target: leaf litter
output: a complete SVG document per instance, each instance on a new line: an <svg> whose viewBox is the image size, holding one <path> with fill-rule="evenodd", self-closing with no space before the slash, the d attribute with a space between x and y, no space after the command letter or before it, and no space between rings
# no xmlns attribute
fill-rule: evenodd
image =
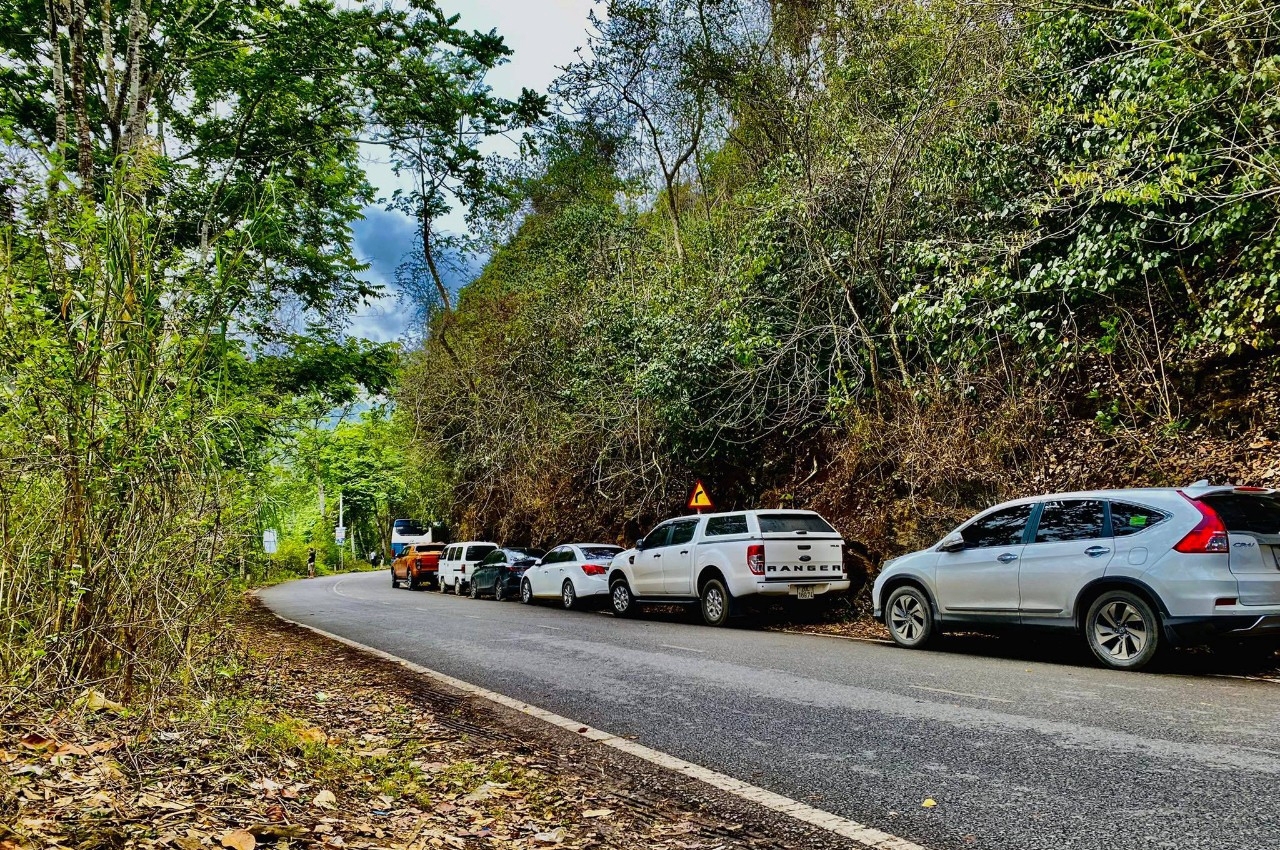
<svg viewBox="0 0 1280 850"><path fill-rule="evenodd" d="M376 660L279 621L252 602L237 617L244 660L218 694L172 700L134 713L97 691L86 692L65 711L0 715L0 850L136 848L140 850L294 850L431 850L435 848L621 848L679 850L848 846L843 841L791 820L729 802L689 781L584 748L584 742L559 738L533 720L498 716L494 707L442 688L391 663Z"/></svg>

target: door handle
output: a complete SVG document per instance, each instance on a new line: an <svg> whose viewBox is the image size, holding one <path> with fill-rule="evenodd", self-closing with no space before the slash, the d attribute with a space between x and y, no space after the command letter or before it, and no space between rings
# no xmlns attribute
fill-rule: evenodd
<svg viewBox="0 0 1280 850"><path fill-rule="evenodd" d="M1085 554L1092 558L1100 557L1111 552L1110 548L1099 546L1093 546L1085 549Z"/></svg>
<svg viewBox="0 0 1280 850"><path fill-rule="evenodd" d="M681 550L680 554L682 555L690 553L689 552L689 550Z"/></svg>
<svg viewBox="0 0 1280 850"><path fill-rule="evenodd" d="M653 558L660 558L662 554L656 553L653 556Z"/></svg>
<svg viewBox="0 0 1280 850"><path fill-rule="evenodd" d="M1011 553L1003 553L997 557L997 560L1002 563L1008 563L1014 561L1019 557L1015 554Z"/></svg>

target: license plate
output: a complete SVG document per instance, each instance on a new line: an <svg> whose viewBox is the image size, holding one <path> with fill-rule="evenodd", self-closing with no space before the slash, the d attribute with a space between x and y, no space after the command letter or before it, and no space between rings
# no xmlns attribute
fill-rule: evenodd
<svg viewBox="0 0 1280 850"><path fill-rule="evenodd" d="M798 599L805 600L811 600L815 598L815 588L812 586L796 586L796 594Z"/></svg>

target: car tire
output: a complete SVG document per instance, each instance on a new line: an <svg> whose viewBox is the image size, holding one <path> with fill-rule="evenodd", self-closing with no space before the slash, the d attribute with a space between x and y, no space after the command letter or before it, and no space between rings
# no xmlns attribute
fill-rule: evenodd
<svg viewBox="0 0 1280 850"><path fill-rule="evenodd" d="M1110 590L1104 592L1089 606L1085 621L1085 637L1091 651L1101 663L1114 669L1127 670L1138 670L1152 662L1161 649L1161 623L1158 615L1143 598L1128 590Z"/></svg>
<svg viewBox="0 0 1280 850"><path fill-rule="evenodd" d="M614 615L621 618L628 618L636 615L638 606L626 580L620 578L610 586L610 606Z"/></svg>
<svg viewBox="0 0 1280 850"><path fill-rule="evenodd" d="M391 585L392 589L398 589L399 583L394 571L392 568L391 573Z"/></svg>
<svg viewBox="0 0 1280 850"><path fill-rule="evenodd" d="M703 584L699 596L699 606L703 621L707 626L720 627L728 623L731 616L733 604L733 598L722 579L716 578L710 578Z"/></svg>
<svg viewBox="0 0 1280 850"><path fill-rule="evenodd" d="M502 581L498 580L495 584L494 589L494 601L499 602L504 601L504 590Z"/></svg>
<svg viewBox="0 0 1280 850"><path fill-rule="evenodd" d="M529 605L533 603L534 600L531 583L526 579L521 582L520 597L520 601L524 604Z"/></svg>
<svg viewBox="0 0 1280 850"><path fill-rule="evenodd" d="M566 578L562 586L561 599L564 610L573 610L579 607L579 603L576 592L571 580Z"/></svg>
<svg viewBox="0 0 1280 850"><path fill-rule="evenodd" d="M412 591L416 591L420 589L420 584L417 578L410 572L408 579L408 589Z"/></svg>
<svg viewBox="0 0 1280 850"><path fill-rule="evenodd" d="M929 643L934 633L934 620L932 606L928 597L920 588L910 585L905 585L894 590L886 600L884 612L884 622L894 642L905 648L921 648Z"/></svg>
<svg viewBox="0 0 1280 850"><path fill-rule="evenodd" d="M478 585L475 581L472 581L469 586L468 595L471 599L478 599L480 595Z"/></svg>

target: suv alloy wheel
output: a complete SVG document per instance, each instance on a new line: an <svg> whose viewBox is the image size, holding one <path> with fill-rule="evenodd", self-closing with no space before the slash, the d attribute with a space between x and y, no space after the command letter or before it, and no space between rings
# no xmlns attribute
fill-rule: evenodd
<svg viewBox="0 0 1280 850"><path fill-rule="evenodd" d="M1085 635L1092 653L1105 665L1117 669L1136 670L1150 663L1160 649L1160 620L1150 605L1135 593L1125 590L1110 590L1100 595L1090 607L1085 620Z"/></svg>
<svg viewBox="0 0 1280 850"><path fill-rule="evenodd" d="M891 593L885 605L884 615L885 623L893 640L901 646L908 648L918 648L927 644L933 635L933 616L932 607L926 594L917 587L910 585L903 585Z"/></svg>
<svg viewBox="0 0 1280 850"><path fill-rule="evenodd" d="M621 578L614 582L610 589L610 599L612 610L615 616L622 617L631 617L636 613L637 605L625 579Z"/></svg>

